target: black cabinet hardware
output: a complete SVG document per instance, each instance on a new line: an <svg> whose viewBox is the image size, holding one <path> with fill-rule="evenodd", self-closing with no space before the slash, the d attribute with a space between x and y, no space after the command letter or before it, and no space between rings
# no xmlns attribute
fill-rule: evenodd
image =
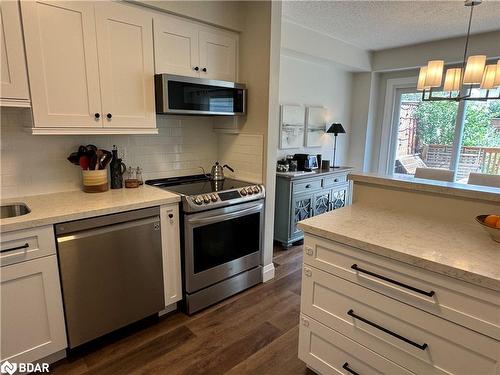
<svg viewBox="0 0 500 375"><path fill-rule="evenodd" d="M112 117L112 114L110 113L109 113L105 116L109 119L113 118Z"/></svg>
<svg viewBox="0 0 500 375"><path fill-rule="evenodd" d="M94 115L96 119L99 119L100 117L100 113L95 113Z"/></svg>
<svg viewBox="0 0 500 375"><path fill-rule="evenodd" d="M355 371L350 368L349 369L349 365L348 362L345 362L342 367L344 369L348 372L354 375L360 375L359 373Z"/></svg>
<svg viewBox="0 0 500 375"><path fill-rule="evenodd" d="M30 246L28 245L30 244L26 243L23 245L11 248L5 249L0 250L0 253L10 252L11 251L27 248Z"/></svg>
<svg viewBox="0 0 500 375"><path fill-rule="evenodd" d="M199 67L197 66L193 68L195 71L199 71Z"/></svg>
<svg viewBox="0 0 500 375"><path fill-rule="evenodd" d="M174 215L172 214L168 214L168 216L171 220L172 219Z"/></svg>
<svg viewBox="0 0 500 375"><path fill-rule="evenodd" d="M311 186L312 185L308 184L304 187L306 188L310 188Z"/></svg>
<svg viewBox="0 0 500 375"><path fill-rule="evenodd" d="M207 72L207 68L203 68L202 70L203 72Z"/></svg>
<svg viewBox="0 0 500 375"><path fill-rule="evenodd" d="M425 350L428 346L429 345L425 343L423 344L419 344L411 340L392 331L375 323L368 320L354 313L353 309L350 309L346 314L350 316L376 328L384 332L405 342L420 349L421 350Z"/></svg>
<svg viewBox="0 0 500 375"><path fill-rule="evenodd" d="M364 273L377 278L402 287L424 295L430 297L434 296L435 292L431 290L431 291L428 292L420 289L400 282L389 278L358 267L357 264L352 264L351 268L362 273Z"/></svg>

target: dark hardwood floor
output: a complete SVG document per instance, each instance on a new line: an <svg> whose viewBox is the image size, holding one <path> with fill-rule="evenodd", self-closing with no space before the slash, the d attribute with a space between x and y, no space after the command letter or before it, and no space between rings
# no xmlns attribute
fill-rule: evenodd
<svg viewBox="0 0 500 375"><path fill-rule="evenodd" d="M191 317L179 312L157 319L144 321L101 339L76 351L69 357L53 365L51 373L75 375L86 374L181 374L185 375L246 374L314 374L297 358L302 254L302 244L285 251L278 247L274 248L274 258L276 278L230 298Z"/></svg>

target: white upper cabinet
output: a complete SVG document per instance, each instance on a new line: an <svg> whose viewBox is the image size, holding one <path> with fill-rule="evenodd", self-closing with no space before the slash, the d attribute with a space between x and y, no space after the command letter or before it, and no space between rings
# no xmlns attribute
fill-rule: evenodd
<svg viewBox="0 0 500 375"><path fill-rule="evenodd" d="M63 1L59 2L37 1L24 1L20 3L22 10L29 76L32 95L32 103L35 128L56 127L78 127L93 128L102 126L101 115L101 105L99 84L98 61L94 16L94 5L90 2Z"/></svg>
<svg viewBox="0 0 500 375"><path fill-rule="evenodd" d="M199 77L199 60L198 37L198 29L190 22L184 21L171 17L158 16L154 20L155 57L156 73L167 73L188 76Z"/></svg>
<svg viewBox="0 0 500 375"><path fill-rule="evenodd" d="M152 17L147 13L132 7L108 2L96 3L96 23L102 102L103 123L105 127L130 128L156 128L156 121L154 95L154 65L153 50Z"/></svg>
<svg viewBox="0 0 500 375"><path fill-rule="evenodd" d="M237 44L238 38L236 34L219 30L188 21L181 20L172 16L156 16L154 22L155 48L155 70L157 74L165 73L220 80L236 81L237 53Z"/></svg>
<svg viewBox="0 0 500 375"><path fill-rule="evenodd" d="M236 39L220 33L214 32L201 31L199 35L199 51L201 72L200 77L202 78L235 81L236 79Z"/></svg>
<svg viewBox="0 0 500 375"><path fill-rule="evenodd" d="M0 38L1 54L0 59L1 75L1 104L11 106L29 106L29 91L23 42L19 4L17 1L0 1Z"/></svg>
<svg viewBox="0 0 500 375"><path fill-rule="evenodd" d="M152 30L152 15L131 6L108 2L76 1L23 1L21 5L26 45L28 68L31 90L35 134L110 134L156 133L153 78L154 72Z"/></svg>

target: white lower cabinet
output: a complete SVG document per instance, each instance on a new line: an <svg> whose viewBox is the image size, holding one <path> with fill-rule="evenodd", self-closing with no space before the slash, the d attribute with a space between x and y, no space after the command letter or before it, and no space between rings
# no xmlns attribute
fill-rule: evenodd
<svg viewBox="0 0 500 375"><path fill-rule="evenodd" d="M419 374L498 375L500 370L500 341L489 335L473 330L468 326L461 325L464 321L461 314L446 314L447 319L437 312L431 313L408 304L406 300L387 296L366 285L366 280L359 280L346 273L347 279L334 275L344 268L343 257L330 257L328 264L317 261L327 253L318 252L318 248L311 245L317 239L306 234L306 255L304 259L301 300L301 320L299 344L299 357L322 374L339 373L345 374L354 373L362 374L383 373L388 374L411 373ZM472 290L470 296L456 294L454 298L461 297L462 301L453 300L457 309L463 306L472 311L470 306L476 295L481 295L483 288L475 286L476 294ZM372 363L377 356L401 367L390 369ZM366 266L367 259L359 252L357 257ZM323 248L332 248L326 241L321 239ZM392 269L403 270L396 260ZM349 362L349 369L341 368L343 361ZM401 274L401 279L407 279L409 275ZM364 350L354 349L360 345ZM425 274L418 279L425 280Z"/></svg>
<svg viewBox="0 0 500 375"><path fill-rule="evenodd" d="M374 375L389 374L393 375L400 374L413 374L413 373L390 361L343 335L304 315L301 315L299 330L299 358L305 362L313 369L323 374L347 374Z"/></svg>
<svg viewBox="0 0 500 375"><path fill-rule="evenodd" d="M8 360L12 362L33 362L55 353L66 348L66 335L57 261L56 254L2 267L1 272L1 361Z"/></svg>
<svg viewBox="0 0 500 375"><path fill-rule="evenodd" d="M180 251L179 208L177 204L160 206L160 214L162 239L163 259L163 271L164 283L165 305L168 306L182 299L182 287L181 272Z"/></svg>

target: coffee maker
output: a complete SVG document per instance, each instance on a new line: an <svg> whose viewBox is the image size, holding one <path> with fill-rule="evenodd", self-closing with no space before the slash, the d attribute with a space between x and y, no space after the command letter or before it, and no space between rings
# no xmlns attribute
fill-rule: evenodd
<svg viewBox="0 0 500 375"><path fill-rule="evenodd" d="M295 154L293 159L297 161L297 170L300 171L309 171L313 170L318 169L318 160L316 155L304 154Z"/></svg>

